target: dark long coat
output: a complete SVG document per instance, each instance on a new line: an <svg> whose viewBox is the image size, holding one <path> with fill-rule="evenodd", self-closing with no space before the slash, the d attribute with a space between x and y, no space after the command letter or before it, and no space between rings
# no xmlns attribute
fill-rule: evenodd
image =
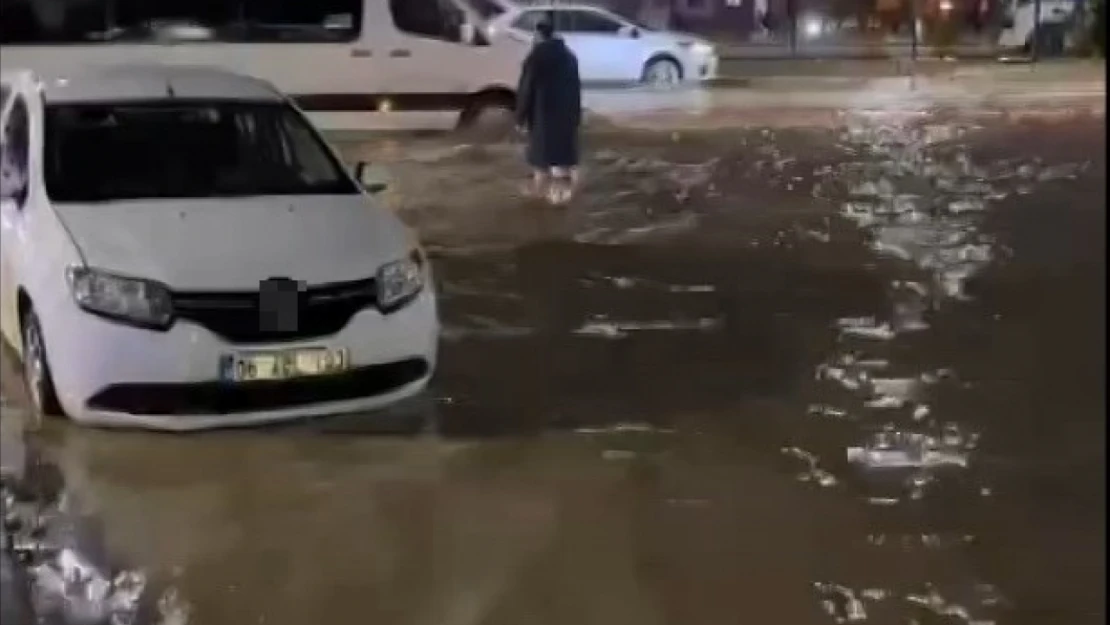
<svg viewBox="0 0 1110 625"><path fill-rule="evenodd" d="M534 167L540 168L577 166L578 160L578 132L581 120L581 86L576 57L560 38L555 37L537 43L524 62L518 89L517 122L528 131L527 161Z"/></svg>

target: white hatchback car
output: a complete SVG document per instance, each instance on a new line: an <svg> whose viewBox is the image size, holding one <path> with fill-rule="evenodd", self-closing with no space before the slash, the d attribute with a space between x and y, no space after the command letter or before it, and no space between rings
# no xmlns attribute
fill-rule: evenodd
<svg viewBox="0 0 1110 625"><path fill-rule="evenodd" d="M107 67L68 77L47 79L23 72L3 77L2 150L0 323L4 339L20 354L33 403L41 412L66 414L80 423L180 430L235 425L378 408L416 394L427 385L437 359L438 319L428 260L400 219L368 197L381 186L365 183L362 164L350 174L299 110L269 83L213 69L153 66Z"/></svg>
<svg viewBox="0 0 1110 625"><path fill-rule="evenodd" d="M656 87L672 87L684 82L706 81L716 78L718 69L718 54L712 43L688 34L654 29L634 23L608 10L586 4L563 3L517 4L508 0L479 0L475 6L487 7L482 13L486 21L487 37L494 42L498 36L508 36L518 39L533 37L537 23L553 14L555 29L578 58L580 75L583 82L641 83Z"/></svg>

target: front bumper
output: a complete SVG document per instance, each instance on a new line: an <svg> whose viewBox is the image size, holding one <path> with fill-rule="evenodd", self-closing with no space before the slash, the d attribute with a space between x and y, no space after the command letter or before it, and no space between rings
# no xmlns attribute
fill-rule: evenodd
<svg viewBox="0 0 1110 625"><path fill-rule="evenodd" d="M322 338L273 343L233 345L201 326L181 319L167 332L145 330L105 320L74 308L44 329L54 382L63 408L76 421L92 425L142 427L178 430L244 425L380 408L420 392L428 383L437 361L438 323L434 293L428 289L403 309L385 315L371 308L358 312L338 333ZM310 347L347 348L350 358L350 370L341 374L281 381L236 384L219 381L220 357L238 351L281 350Z"/></svg>
<svg viewBox="0 0 1110 625"><path fill-rule="evenodd" d="M703 55L699 56L695 67L697 80L704 81L715 80L718 76L719 58L714 52L713 54Z"/></svg>
<svg viewBox="0 0 1110 625"><path fill-rule="evenodd" d="M718 75L719 59L716 49L712 47L701 48L691 47L683 51L680 57L683 67L683 79L687 82L702 82L716 79Z"/></svg>

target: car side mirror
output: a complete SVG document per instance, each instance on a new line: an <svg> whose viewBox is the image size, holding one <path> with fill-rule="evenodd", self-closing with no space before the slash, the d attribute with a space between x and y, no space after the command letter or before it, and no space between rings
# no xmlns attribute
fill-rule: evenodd
<svg viewBox="0 0 1110 625"><path fill-rule="evenodd" d="M354 178L367 193L374 194L380 193L388 189L388 184L384 179L382 172L374 170L368 162L360 161L355 164L353 172Z"/></svg>
<svg viewBox="0 0 1110 625"><path fill-rule="evenodd" d="M623 27L623 34L627 37L634 39L640 38L641 34L638 28L630 26Z"/></svg>

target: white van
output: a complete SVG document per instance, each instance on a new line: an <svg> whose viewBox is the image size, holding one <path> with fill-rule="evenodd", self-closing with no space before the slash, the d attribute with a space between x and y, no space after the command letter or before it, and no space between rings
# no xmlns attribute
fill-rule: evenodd
<svg viewBox="0 0 1110 625"><path fill-rule="evenodd" d="M267 80L292 97L324 129L357 129L375 127L435 127L469 123L487 108L511 108L522 61L531 43L504 38L491 45L478 21L480 13L464 0L307 0L289 3L242 0L213 0L203 3L187 0L0 0L0 68L6 71L21 69L57 76L94 66L134 63L215 66Z"/></svg>

